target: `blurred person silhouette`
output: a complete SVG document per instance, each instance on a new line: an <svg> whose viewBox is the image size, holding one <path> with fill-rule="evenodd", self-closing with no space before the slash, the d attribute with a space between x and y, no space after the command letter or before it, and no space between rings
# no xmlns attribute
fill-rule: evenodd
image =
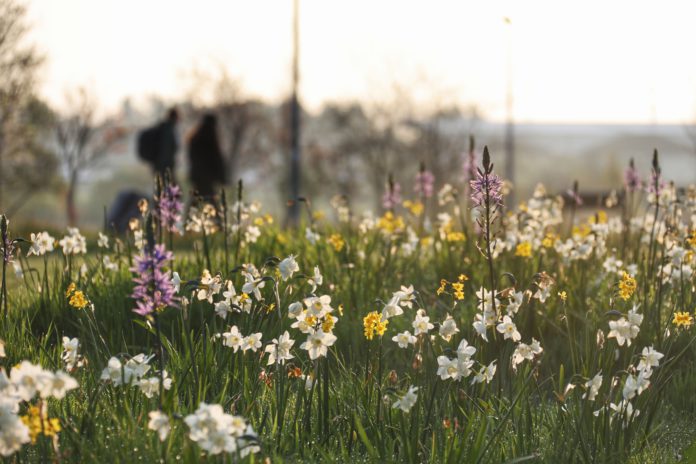
<svg viewBox="0 0 696 464"><path fill-rule="evenodd" d="M226 171L217 133L217 117L211 113L206 113L202 118L199 124L190 137L188 148L189 170L189 177L195 193L206 202L216 204L216 194L221 184L224 184L226 180L225 175Z"/></svg>
<svg viewBox="0 0 696 464"><path fill-rule="evenodd" d="M179 119L179 114L177 108L173 107L168 112L166 118L155 125L142 131L138 137L137 146L138 156L152 167L154 174L160 176L163 180L167 174L170 180L175 183L176 154L179 147L177 131L177 126Z"/></svg>

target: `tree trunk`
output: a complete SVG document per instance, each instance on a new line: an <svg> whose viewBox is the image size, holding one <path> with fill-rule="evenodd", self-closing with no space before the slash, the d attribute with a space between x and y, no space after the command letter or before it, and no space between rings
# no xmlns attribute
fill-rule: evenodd
<svg viewBox="0 0 696 464"><path fill-rule="evenodd" d="M78 218L77 211L75 203L75 199L76 187L78 179L78 175L77 171L73 171L71 175L69 180L68 189L66 193L66 210L68 225L72 227L76 226Z"/></svg>

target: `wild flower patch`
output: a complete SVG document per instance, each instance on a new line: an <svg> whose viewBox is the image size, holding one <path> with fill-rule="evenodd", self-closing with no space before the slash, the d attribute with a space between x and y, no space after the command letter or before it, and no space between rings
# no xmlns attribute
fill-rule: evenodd
<svg viewBox="0 0 696 464"><path fill-rule="evenodd" d="M497 176L487 148L478 169L470 158L461 185L440 185L424 165L417 170L411 190L388 178L379 215L353 210L345 197L334 199L335 221L308 206L306 218L295 228L283 229L255 203L245 201L241 186L233 204L223 195L218 203L193 206L184 218L179 187L164 183L150 206L146 201L124 237L103 229L93 238L72 227L59 241L42 230L25 239L13 235L6 217L1 219L3 268L0 301L0 455L25 462L133 462L133 456L145 462L260 462L285 460L315 462L624 462L663 446L661 438L673 414L689 414L688 384L681 384L696 360L694 327L696 244L696 188L678 189L662 179L657 156L645 185L632 162L621 195L610 196L607 208L581 219L579 186L574 186L569 205L539 184L531 198L518 205L505 204L508 185Z"/></svg>

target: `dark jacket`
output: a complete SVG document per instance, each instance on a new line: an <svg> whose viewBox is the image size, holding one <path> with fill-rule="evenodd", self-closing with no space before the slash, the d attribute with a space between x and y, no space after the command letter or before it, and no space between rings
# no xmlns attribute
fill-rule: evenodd
<svg viewBox="0 0 696 464"><path fill-rule="evenodd" d="M191 138L189 143L188 152L190 171L190 180L195 190L202 196L210 196L214 195L217 189L218 185L225 182L225 165L218 140L214 117L210 116L206 116Z"/></svg>
<svg viewBox="0 0 696 464"><path fill-rule="evenodd" d="M157 145L157 154L154 165L155 172L163 176L167 170L174 174L175 168L176 154L178 150L178 144L176 132L176 126L174 122L170 120L166 120L160 123L159 132L159 142Z"/></svg>

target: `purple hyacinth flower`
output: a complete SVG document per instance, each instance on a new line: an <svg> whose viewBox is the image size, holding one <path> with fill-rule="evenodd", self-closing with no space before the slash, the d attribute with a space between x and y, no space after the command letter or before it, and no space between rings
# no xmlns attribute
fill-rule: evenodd
<svg viewBox="0 0 696 464"><path fill-rule="evenodd" d="M137 302L134 310L137 314L145 316L169 306L177 307L177 299L174 286L171 281L170 271L164 271L163 268L171 261L173 256L171 252L166 250L164 245L155 245L152 251L146 246L143 254L135 258L135 264L131 271L137 275L132 279L136 285L131 296Z"/></svg>
<svg viewBox="0 0 696 464"><path fill-rule="evenodd" d="M631 159L629 165L624 174L624 185L627 192L633 192L639 189L641 185L640 177L636 168L635 167L633 159Z"/></svg>
<svg viewBox="0 0 696 464"><path fill-rule="evenodd" d="M471 193L471 199L474 206L479 207L484 206L486 202L486 197L488 196L491 205L503 206L503 196L502 192L503 182L496 174L477 171L475 180L470 181Z"/></svg>
<svg viewBox="0 0 696 464"><path fill-rule="evenodd" d="M400 193L401 189L399 183L390 182L389 188L384 194L382 198L382 204L384 208L390 210L397 206L401 203L401 197Z"/></svg>
<svg viewBox="0 0 696 464"><path fill-rule="evenodd" d="M172 232L176 232L176 225L180 222L183 209L183 203L181 199L181 190L178 185L170 184L163 188L161 193L155 213L160 221L161 226L164 230L168 230Z"/></svg>
<svg viewBox="0 0 696 464"><path fill-rule="evenodd" d="M422 195L426 198L429 198L433 195L435 178L433 174L429 171L425 170L420 170L416 175L414 189L415 193Z"/></svg>

